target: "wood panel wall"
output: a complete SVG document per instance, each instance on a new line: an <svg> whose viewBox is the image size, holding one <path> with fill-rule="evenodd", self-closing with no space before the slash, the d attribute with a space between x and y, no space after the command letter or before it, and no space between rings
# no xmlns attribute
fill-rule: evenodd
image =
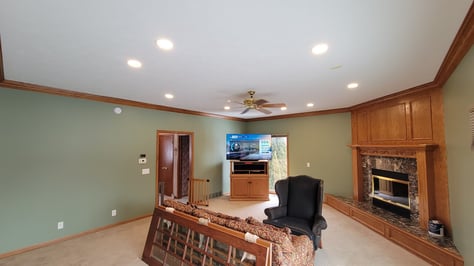
<svg viewBox="0 0 474 266"><path fill-rule="evenodd" d="M405 93L386 99L381 99L355 108L351 111L352 117L352 145L388 145L399 146L415 144L432 144L437 145L437 149L433 152L433 163L434 167L432 177L434 185L434 194L432 199L434 203L433 218L439 219L445 224L448 235L451 229L447 167L444 122L442 88L437 88L428 87L423 90L417 90L412 93ZM353 157L353 180L361 181L361 165L358 159ZM358 194L353 196L358 199ZM357 189L353 188L355 194ZM357 153L352 156L357 157Z"/></svg>

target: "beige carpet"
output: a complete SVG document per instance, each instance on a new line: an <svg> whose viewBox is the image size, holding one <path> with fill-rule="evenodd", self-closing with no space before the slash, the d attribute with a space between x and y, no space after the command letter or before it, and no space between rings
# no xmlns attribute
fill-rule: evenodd
<svg viewBox="0 0 474 266"><path fill-rule="evenodd" d="M146 218L122 225L103 231L10 257L0 260L0 265L82 265L86 266L121 265L128 266L147 265L140 260L151 218ZM323 231L323 249L319 249L316 254L315 265L321 266L358 265L430 265L419 258L367 228L328 206L324 204L323 213L328 222L328 229ZM269 206L277 205L277 199L273 194L270 201L261 202L247 201L229 201L227 196L210 200L209 208L216 211L242 217L254 216L259 219L266 218L262 210Z"/></svg>

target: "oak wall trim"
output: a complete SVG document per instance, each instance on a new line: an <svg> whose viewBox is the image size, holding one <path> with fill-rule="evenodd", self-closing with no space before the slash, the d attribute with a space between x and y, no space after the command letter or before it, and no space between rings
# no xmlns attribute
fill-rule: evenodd
<svg viewBox="0 0 474 266"><path fill-rule="evenodd" d="M0 81L0 86L8 88L21 90L38 92L62 96L78 98L96 101L137 107L157 110L171 112L210 117L230 120L241 121L245 121L244 119L226 116L207 113L171 107L159 105L124 99L106 96L102 96L88 93L77 92L75 91L44 86L29 83L7 80Z"/></svg>
<svg viewBox="0 0 474 266"><path fill-rule="evenodd" d="M153 216L152 213L140 216L127 220L108 225L93 229L89 230L76 234L60 238L45 242L40 243L16 250L1 254L0 255L0 259L28 252L37 249L49 246L69 240L81 237L99 232L103 231L125 224L133 222Z"/></svg>

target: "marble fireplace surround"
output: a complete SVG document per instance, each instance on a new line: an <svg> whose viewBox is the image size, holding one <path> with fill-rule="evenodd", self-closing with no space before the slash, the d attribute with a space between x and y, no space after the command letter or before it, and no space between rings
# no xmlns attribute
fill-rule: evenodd
<svg viewBox="0 0 474 266"><path fill-rule="evenodd" d="M386 157L369 155L363 155L361 159L362 165L363 183L364 187L363 202L372 202L372 169L376 169L405 174L408 176L408 194L410 209L410 219L413 224L419 224L418 195L418 183L416 159L411 158Z"/></svg>
<svg viewBox="0 0 474 266"><path fill-rule="evenodd" d="M427 229L429 219L434 212L433 163L433 152L438 146L434 144L414 144L410 145L352 145L353 158L357 158L353 163L353 171L358 174L353 176L354 186L354 200L361 202L366 202L370 200L369 196L371 168L400 172L409 174L411 193L410 197L411 203L411 220L419 224L421 228Z"/></svg>

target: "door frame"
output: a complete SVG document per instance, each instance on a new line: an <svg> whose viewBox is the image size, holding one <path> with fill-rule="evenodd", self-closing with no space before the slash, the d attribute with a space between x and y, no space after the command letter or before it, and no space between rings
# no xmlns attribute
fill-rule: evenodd
<svg viewBox="0 0 474 266"><path fill-rule="evenodd" d="M159 136L162 135L174 135L172 136L179 135L185 135L189 136L190 140L190 163L189 161L190 168L190 172L189 174L190 178L194 178L194 132L185 131L165 130L157 130L156 137L156 158L155 165L156 163L155 184L155 207L157 207L158 206L160 201L159 196L159 168L158 170L159 164L159 160L160 156L159 151ZM173 155L175 152L173 148L173 150ZM173 183L174 181L174 176L173 178Z"/></svg>

